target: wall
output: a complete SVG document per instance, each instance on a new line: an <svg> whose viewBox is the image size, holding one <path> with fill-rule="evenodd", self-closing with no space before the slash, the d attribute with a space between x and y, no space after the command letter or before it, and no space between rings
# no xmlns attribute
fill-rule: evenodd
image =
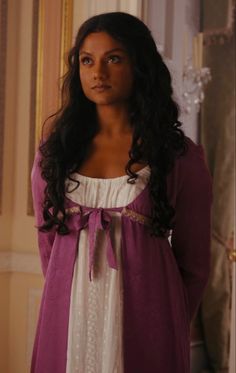
<svg viewBox="0 0 236 373"><path fill-rule="evenodd" d="M43 281L37 256L33 255L37 252L36 236L34 228L34 218L27 215L28 183L29 164L28 159L29 135L30 76L31 62L32 1L22 0L8 0L6 66L5 117L3 156L2 212L0 216L0 289L1 293L0 348L0 371L4 373L24 373L28 371L28 363L32 345L31 341L33 337L38 304L40 298Z"/></svg>

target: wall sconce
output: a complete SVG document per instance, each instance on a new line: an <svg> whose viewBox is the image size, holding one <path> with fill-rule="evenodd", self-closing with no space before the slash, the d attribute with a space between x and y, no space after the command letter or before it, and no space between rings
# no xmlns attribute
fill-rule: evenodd
<svg viewBox="0 0 236 373"><path fill-rule="evenodd" d="M188 114L192 113L191 112L194 106L197 112L200 110L200 106L204 99L204 87L211 79L211 73L209 67L202 67L202 61L203 39L203 33L199 33L193 39L193 49L191 58L188 56L185 64L183 70L183 101L184 111ZM184 53L186 50L187 44L185 36Z"/></svg>

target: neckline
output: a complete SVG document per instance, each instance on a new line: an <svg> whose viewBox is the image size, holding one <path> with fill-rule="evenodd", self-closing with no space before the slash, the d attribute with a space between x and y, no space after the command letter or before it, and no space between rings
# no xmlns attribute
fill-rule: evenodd
<svg viewBox="0 0 236 373"><path fill-rule="evenodd" d="M87 180L93 181L96 182L108 182L117 181L121 180L125 178L129 178L129 174L128 176L127 174L116 177L110 178L99 178L88 176L83 175L78 172L74 172L72 175L76 177L78 177L79 181L82 180L86 181ZM149 165L146 165L146 166L139 170L135 172L138 175L142 175L145 171L149 169Z"/></svg>
<svg viewBox="0 0 236 373"><path fill-rule="evenodd" d="M66 195L65 194L65 199L73 206L79 206L82 210L83 211L88 211L97 210L101 209L107 211L122 211L123 208L131 208L133 204L136 204L145 194L149 188L150 182L149 180L147 183L138 195L129 203L123 206L113 207L91 207L80 204L72 200ZM108 180L106 179L99 179L102 180ZM147 166L144 167L146 168ZM144 168L143 169L140 170L143 170Z"/></svg>

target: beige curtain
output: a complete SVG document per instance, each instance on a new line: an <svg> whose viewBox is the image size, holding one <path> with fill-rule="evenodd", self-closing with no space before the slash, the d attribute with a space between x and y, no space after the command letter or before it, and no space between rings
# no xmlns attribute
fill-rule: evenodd
<svg viewBox="0 0 236 373"><path fill-rule="evenodd" d="M199 315L201 321L209 363L209 371L216 373L228 373L229 365L230 323L231 295L231 270L232 264L228 258L228 251L231 249L234 219L234 199L235 135L234 129L235 123L235 35L232 21L235 14L233 10L234 3L230 1L216 1L212 4L212 1L204 1L205 28L204 66L210 67L212 75L212 80L206 88L206 97L201 112L201 142L205 149L209 168L213 177L213 198L214 196L212 215L212 239L211 244L212 258L210 279L200 308ZM210 21L209 12L214 13L214 28ZM217 20L220 25L217 29ZM225 16L225 28L224 23Z"/></svg>

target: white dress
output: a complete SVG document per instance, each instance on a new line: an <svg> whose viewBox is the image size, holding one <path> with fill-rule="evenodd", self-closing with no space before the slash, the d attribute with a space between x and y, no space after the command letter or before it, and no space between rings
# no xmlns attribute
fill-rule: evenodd
<svg viewBox="0 0 236 373"><path fill-rule="evenodd" d="M71 295L69 322L67 358L67 364L66 373L123 373L122 332L122 280L120 250L121 235L120 212L108 212L112 217L111 233L118 269L113 269L108 266L105 249L106 245L105 231L98 231L96 242L95 260L92 281L89 280L88 271L89 251L88 228L81 230L78 246L78 253L74 268ZM100 179L83 176L77 173L73 174L73 178L80 181L80 187L67 195L68 198L83 206L95 208L106 208L123 207L132 202L147 184L151 170L147 166L137 172L138 178L134 184L127 183L128 175L109 179ZM68 181L70 191L76 185L74 182Z"/></svg>

